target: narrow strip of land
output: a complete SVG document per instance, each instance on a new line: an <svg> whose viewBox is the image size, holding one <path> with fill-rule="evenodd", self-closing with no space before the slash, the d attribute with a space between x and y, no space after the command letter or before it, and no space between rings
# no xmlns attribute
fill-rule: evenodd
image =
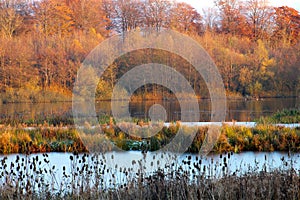
<svg viewBox="0 0 300 200"><path fill-rule="evenodd" d="M218 125L222 126L223 124L233 126L243 126L247 127L252 128L258 125L258 123L254 122L238 122L234 121L232 122L181 122L182 125L187 126L205 126L214 125ZM277 124L271 124L274 126L280 126L288 128L293 128L300 127L300 123L295 123L289 124L283 123L279 123ZM171 123L164 123L164 126L169 127Z"/></svg>

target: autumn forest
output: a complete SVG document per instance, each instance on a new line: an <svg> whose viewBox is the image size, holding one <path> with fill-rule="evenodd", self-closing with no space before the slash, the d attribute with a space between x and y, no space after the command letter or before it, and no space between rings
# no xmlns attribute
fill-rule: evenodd
<svg viewBox="0 0 300 200"><path fill-rule="evenodd" d="M110 36L123 33L129 30L151 27L157 30L170 29L186 34L201 44L213 59L222 76L226 90L229 96L240 97L269 97L300 96L300 15L298 11L290 7L270 7L265 0L216 0L214 7L199 12L186 3L180 3L170 0L9 0L0 0L0 97L3 102L33 102L70 100L77 71L88 53L100 43ZM98 98L108 98L115 84L124 71L134 63L127 56L116 61L114 66L99 82L96 94ZM192 84L195 88L201 81L191 79ZM150 87L147 91L151 91L155 87Z"/></svg>

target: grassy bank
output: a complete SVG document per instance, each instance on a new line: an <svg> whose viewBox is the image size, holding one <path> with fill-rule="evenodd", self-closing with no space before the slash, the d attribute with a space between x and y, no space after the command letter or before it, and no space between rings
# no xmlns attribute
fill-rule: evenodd
<svg viewBox="0 0 300 200"><path fill-rule="evenodd" d="M285 109L281 111L279 111L270 116L264 117L259 118L257 121L258 123L265 124L269 124L284 123L288 124L293 123L300 123L300 109Z"/></svg>
<svg viewBox="0 0 300 200"><path fill-rule="evenodd" d="M29 128L24 125L19 125L15 127L1 125L0 130L0 153L21 153L44 152L83 152L87 150L86 147L98 146L105 137L118 147L124 150L151 151L155 151L160 149L172 141L181 126L179 122L168 127L165 127L154 136L143 139L137 135L147 133L147 127L141 126L132 130L128 125L128 130L136 132L130 132L136 136L129 135L116 126L112 125L108 126L102 126L102 134L87 125L84 129L78 130L73 127L61 126L40 125L33 128ZM267 125L258 125L253 128L238 126L231 126L223 125L221 128L221 134L214 146L213 151L218 153L233 151L233 152L252 151L287 151L300 152L300 128L288 128L279 126ZM191 140L190 134L196 131L196 135L187 151L193 153L198 153L205 138L208 131L208 127L188 127L182 126L183 133L180 141L185 142ZM98 144L96 138L100 139Z"/></svg>
<svg viewBox="0 0 300 200"><path fill-rule="evenodd" d="M287 128L278 126L266 125L259 125L253 128L251 128L240 126L231 126L223 125L221 129L221 133L216 144L214 146L213 151L219 153L233 151L233 152L252 151L265 151L269 152L274 151L292 151L296 152L300 151L300 128ZM107 134L114 144L125 150L138 150L155 151L160 149L165 145L171 142L179 130L180 124L174 124L169 127L165 127L154 136L143 140L139 138L129 136L117 128L109 127L103 130ZM194 153L198 153L206 136L208 131L208 127L182 127L184 132L181 141L186 141L190 140L190 134L196 130L196 136L191 143L188 152Z"/></svg>
<svg viewBox="0 0 300 200"><path fill-rule="evenodd" d="M66 129L61 127L45 126L40 126L33 129L29 128L28 129L24 126L20 125L17 127L4 126L0 127L0 154L20 153L24 153L28 154L30 153L45 152L83 152L87 150L82 143L79 136L78 132L74 129Z"/></svg>

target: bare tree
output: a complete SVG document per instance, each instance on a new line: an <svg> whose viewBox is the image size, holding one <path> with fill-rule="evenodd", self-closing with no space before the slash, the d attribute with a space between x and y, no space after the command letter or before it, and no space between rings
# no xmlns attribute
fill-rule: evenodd
<svg viewBox="0 0 300 200"><path fill-rule="evenodd" d="M72 11L64 2L57 0L44 0L40 2L35 2L35 4L33 4L33 9L35 13L35 17L37 28L43 33L47 36L50 35L58 34L62 36L63 35L68 34L71 30L73 25L72 16L71 18L72 12Z"/></svg>
<svg viewBox="0 0 300 200"><path fill-rule="evenodd" d="M202 19L204 23L205 29L207 31L212 31L217 29L218 25L217 20L218 22L218 14L216 9L209 7L211 8L203 9L203 19Z"/></svg>
<svg viewBox="0 0 300 200"><path fill-rule="evenodd" d="M112 22L113 25L115 30L120 33L124 33L126 31L134 29L140 26L141 26L141 20L142 22L141 13L142 4L140 1L136 0L114 0L112 1L104 1L104 6L107 14Z"/></svg>
<svg viewBox="0 0 300 200"><path fill-rule="evenodd" d="M263 39L269 38L272 30L273 25L272 21L273 9L268 5L268 1L266 0L247 0L244 9L244 13L247 18L248 24L250 25L251 29L250 37L254 39L254 40Z"/></svg>
<svg viewBox="0 0 300 200"><path fill-rule="evenodd" d="M170 1L166 0L146 0L144 4L143 10L144 14L144 22L146 27L151 27L157 29L155 30L159 30L164 27L167 28L170 26L170 14L172 7L172 5Z"/></svg>
<svg viewBox="0 0 300 200"><path fill-rule="evenodd" d="M23 21L23 17L19 14L17 12L14 7L14 6L13 2L7 1L0 1L0 31L2 34L2 36L9 37L11 38L15 33L21 26Z"/></svg>

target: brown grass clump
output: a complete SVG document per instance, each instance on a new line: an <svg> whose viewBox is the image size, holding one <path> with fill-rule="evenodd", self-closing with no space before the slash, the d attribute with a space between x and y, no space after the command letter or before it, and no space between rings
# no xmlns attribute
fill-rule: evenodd
<svg viewBox="0 0 300 200"><path fill-rule="evenodd" d="M87 150L80 139L79 134L76 130L71 128L65 129L61 127L47 126L43 126L35 127L31 129L21 125L17 127L4 126L0 128L0 154L20 153L31 154L29 153L48 152L86 152Z"/></svg>

